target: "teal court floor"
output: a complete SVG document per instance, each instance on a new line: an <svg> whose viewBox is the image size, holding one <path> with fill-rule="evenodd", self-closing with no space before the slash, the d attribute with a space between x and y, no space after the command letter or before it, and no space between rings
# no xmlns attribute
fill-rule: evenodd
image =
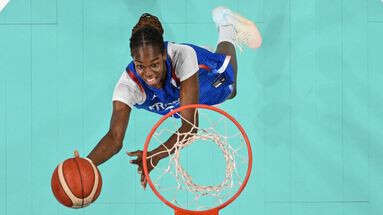
<svg viewBox="0 0 383 215"><path fill-rule="evenodd" d="M300 215L378 215L383 213L383 4L381 0L139 0L11 0L0 14L0 215L28 214L33 215L72 214L114 215L127 214L131 215L172 214L171 210L156 198L150 189L142 190L137 173L125 153L142 147L149 130L160 117L141 111L135 111L131 118L122 151L100 167L104 182L102 192L98 200L87 208L75 210L61 206L52 195L50 186L51 174L58 163L72 156L74 149L78 149L81 156L86 156L108 129L112 108L111 100L114 87L125 67L131 60L129 46L130 31L142 13L149 12L159 17L164 27L166 40L215 47L218 38L217 30L211 18L211 10L217 6L224 5L256 22L263 37L263 45L254 51L248 49L237 53L239 69L238 76L238 94L235 100L226 102L220 107L230 113L243 125L249 136L254 150L253 172L246 188L238 199L219 213L223 215L235 214Z"/></svg>

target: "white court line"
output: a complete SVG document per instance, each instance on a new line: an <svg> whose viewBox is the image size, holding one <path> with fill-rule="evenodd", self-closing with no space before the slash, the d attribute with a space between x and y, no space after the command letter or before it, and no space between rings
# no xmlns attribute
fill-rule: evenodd
<svg viewBox="0 0 383 215"><path fill-rule="evenodd" d="M9 0L0 0L0 13L2 11L4 7L8 4Z"/></svg>

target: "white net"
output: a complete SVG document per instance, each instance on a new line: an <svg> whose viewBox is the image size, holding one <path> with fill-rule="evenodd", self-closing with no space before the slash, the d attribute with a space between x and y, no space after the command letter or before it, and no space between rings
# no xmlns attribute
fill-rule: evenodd
<svg viewBox="0 0 383 215"><path fill-rule="evenodd" d="M183 133L177 132L181 124L181 120L173 118L167 118L155 132L151 139L149 146L152 149L158 147L160 143L166 149L148 157L148 159L160 153L166 153L168 157L160 161L150 174L150 177L155 187L163 197L177 206L189 210L207 210L218 206L226 201L236 193L242 184L245 178L248 165L248 151L247 144L240 131L227 117L215 111L203 109L199 109L194 115L195 121L199 120L199 126L194 125L183 118L177 113L185 122L192 125L189 131ZM177 141L171 148L167 148L164 144L169 137L176 133Z"/></svg>

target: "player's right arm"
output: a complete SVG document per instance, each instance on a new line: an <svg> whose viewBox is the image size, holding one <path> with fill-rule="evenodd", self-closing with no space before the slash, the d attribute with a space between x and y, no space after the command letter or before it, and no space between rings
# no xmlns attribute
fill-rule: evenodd
<svg viewBox="0 0 383 215"><path fill-rule="evenodd" d="M130 115L131 109L128 105L122 102L118 101L113 101L113 111L111 119L109 131L107 133L99 142L96 146L90 153L87 157L92 160L93 163L97 166L101 164L109 159L120 151L122 147L125 133L128 123Z"/></svg>

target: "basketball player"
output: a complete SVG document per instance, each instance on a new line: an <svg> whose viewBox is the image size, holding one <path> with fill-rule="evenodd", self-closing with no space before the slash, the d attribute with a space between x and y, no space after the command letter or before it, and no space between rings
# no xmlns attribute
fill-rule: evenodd
<svg viewBox="0 0 383 215"><path fill-rule="evenodd" d="M172 110L184 105L197 103L211 105L218 104L235 97L237 92L237 65L235 45L245 45L254 50L261 45L262 39L258 30L254 23L224 7L217 7L212 12L213 19L219 30L218 43L215 53L211 52L206 49L190 44L177 44L163 40L163 29L157 17L146 13L142 15L132 31L130 42L131 55L133 60L125 69L115 88L113 98L113 111L109 130L88 156L95 165L99 165L110 158L121 150L124 137L132 108L144 109L148 111L164 115ZM182 117L193 124L188 123L183 120L178 132L183 133L192 130L192 124L197 125L198 119L194 120L194 109L187 109L180 113ZM128 155L137 157L131 163L138 165L138 172L141 176L141 184L145 189L146 183L142 162L142 150L127 153ZM163 145L149 152L148 156L172 147L176 141L177 135L173 134ZM164 153L147 160L148 171L152 170L159 160L168 155Z"/></svg>

